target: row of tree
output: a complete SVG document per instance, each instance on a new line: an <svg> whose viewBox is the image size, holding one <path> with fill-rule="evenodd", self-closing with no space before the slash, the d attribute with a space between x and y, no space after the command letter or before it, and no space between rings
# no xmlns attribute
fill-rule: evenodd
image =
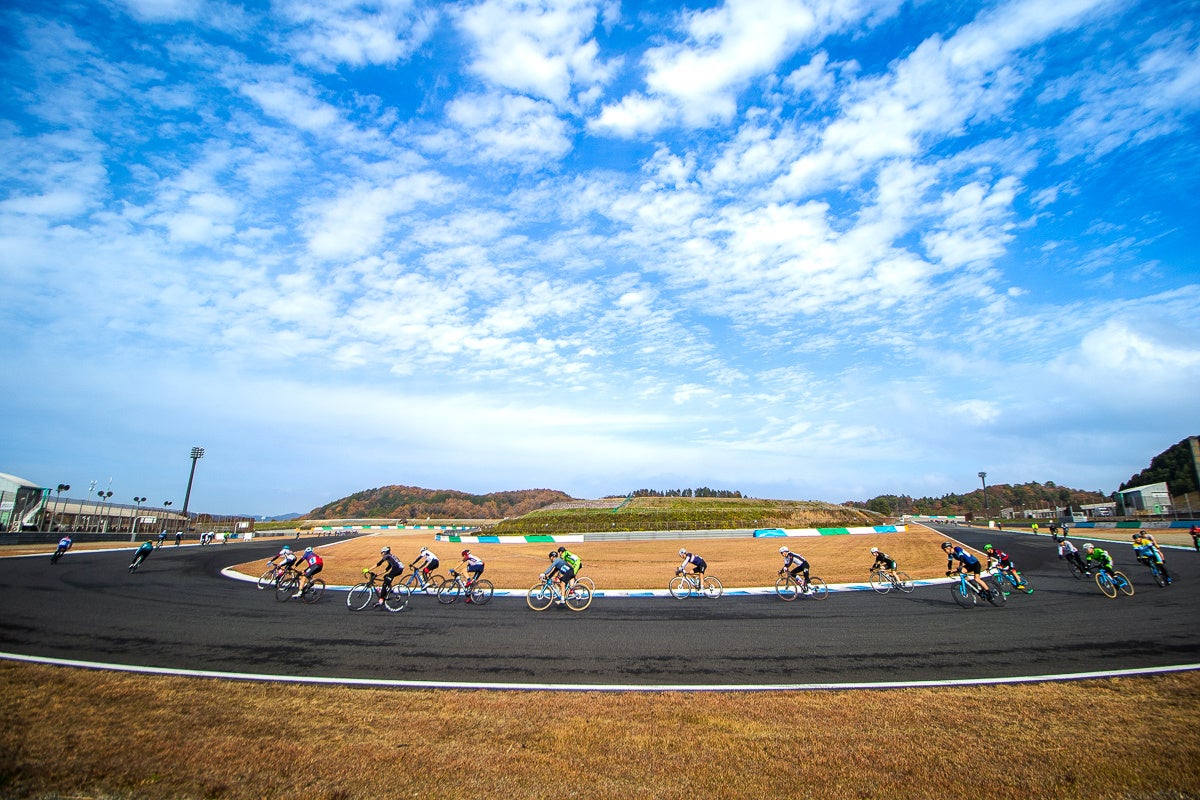
<svg viewBox="0 0 1200 800"><path fill-rule="evenodd" d="M632 492L632 497L675 497L720 498L743 498L741 491L712 489L707 487L694 488L661 490L639 489Z"/></svg>
<svg viewBox="0 0 1200 800"><path fill-rule="evenodd" d="M970 513L982 515L986 511L996 517L1002 508L1025 509L1078 507L1082 504L1101 503L1111 499L1099 491L1088 491L1059 486L1051 481L1044 483L1032 482L1011 485L1005 484L988 485L986 503L983 488L965 494L951 493L937 497L914 498L907 495L880 495L865 501L851 501L845 504L889 515L917 514L922 515L952 514L959 515Z"/></svg>
<svg viewBox="0 0 1200 800"><path fill-rule="evenodd" d="M1122 490L1133 487L1162 482L1167 483L1171 494L1177 496L1200 490L1200 477L1197 473L1197 467L1191 443L1196 437L1188 437L1152 458L1148 468L1132 476L1118 487Z"/></svg>
<svg viewBox="0 0 1200 800"><path fill-rule="evenodd" d="M451 490L434 490L417 487L393 485L361 491L313 510L305 518L312 519L420 519L428 517L447 519L497 519L519 516L553 503L571 500L570 496L558 490L541 489L510 491L477 495Z"/></svg>

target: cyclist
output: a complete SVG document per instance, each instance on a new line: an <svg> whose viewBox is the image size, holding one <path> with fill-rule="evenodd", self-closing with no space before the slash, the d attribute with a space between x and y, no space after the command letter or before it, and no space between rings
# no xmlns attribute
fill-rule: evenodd
<svg viewBox="0 0 1200 800"><path fill-rule="evenodd" d="M571 574L568 578L567 587L573 585L575 577L581 572L582 561L580 557L562 546L557 548L557 553L567 564L571 569Z"/></svg>
<svg viewBox="0 0 1200 800"><path fill-rule="evenodd" d="M1097 547L1092 543L1087 543L1082 547L1090 569L1102 569L1112 578L1114 573L1112 557L1104 550ZM1092 567L1093 562L1096 566Z"/></svg>
<svg viewBox="0 0 1200 800"><path fill-rule="evenodd" d="M130 572L140 565L153 551L155 548L153 541L147 540L141 544L135 553L134 558L129 566Z"/></svg>
<svg viewBox="0 0 1200 800"><path fill-rule="evenodd" d="M375 566L377 568L386 564L387 570L382 579L382 585L379 597L375 605L376 608L381 607L390 590L393 580L402 574L404 567L403 562L391 553L390 547L386 546L380 550L381 557Z"/></svg>
<svg viewBox="0 0 1200 800"><path fill-rule="evenodd" d="M157 539L157 543L156 547L161 548L165 542L167 535L167 529L162 529L158 535Z"/></svg>
<svg viewBox="0 0 1200 800"><path fill-rule="evenodd" d="M289 547L285 544L277 555L268 560L268 566L276 568L277 576L283 571L293 566L296 560L296 556ZM277 565L275 559L281 559Z"/></svg>
<svg viewBox="0 0 1200 800"><path fill-rule="evenodd" d="M1061 538L1058 547L1059 559L1068 559L1075 563L1084 574L1090 574L1087 565L1081 555L1079 550L1072 542L1065 538Z"/></svg>
<svg viewBox="0 0 1200 800"><path fill-rule="evenodd" d="M894 572L897 567L897 561L875 547L871 547L870 551L874 558L874 562L871 566L868 571L873 571L877 568L883 571L890 572Z"/></svg>
<svg viewBox="0 0 1200 800"><path fill-rule="evenodd" d="M311 584L313 577L323 569L323 559L314 551L312 547L307 547L299 560L302 564L306 562L308 566L302 573L302 579L298 590L296 596L302 595L305 589Z"/></svg>
<svg viewBox="0 0 1200 800"><path fill-rule="evenodd" d="M969 553L961 546L946 541L941 544L941 548L948 556L946 576L951 576L956 571L962 573L968 573L968 580L979 590L985 598L991 597L991 590L981 578L982 566L979 559ZM954 563L955 561L959 562L956 570Z"/></svg>
<svg viewBox="0 0 1200 800"><path fill-rule="evenodd" d="M682 575L689 564L692 566L692 571L693 575L702 575L706 572L707 564L704 558L696 554L691 553L684 548L680 548L678 555L684 560L676 571L676 575Z"/></svg>
<svg viewBox="0 0 1200 800"><path fill-rule="evenodd" d="M64 535L58 542L56 551L52 554L51 559L52 563L55 563L65 552L71 548L73 542L69 535Z"/></svg>
<svg viewBox="0 0 1200 800"><path fill-rule="evenodd" d="M471 553L470 549L464 549L461 553L462 561L457 569L461 569L465 566L467 571L468 577L463 587L469 589L476 580L478 580L484 571L485 567L484 561L477 556ZM467 592L465 602L471 603L471 593Z"/></svg>
<svg viewBox="0 0 1200 800"><path fill-rule="evenodd" d="M1200 525L1194 524L1190 527L1189 532L1193 540L1194 547L1199 554L1200 552Z"/></svg>
<svg viewBox="0 0 1200 800"><path fill-rule="evenodd" d="M553 550L548 553L548 557L552 562L549 568L542 573L541 577L542 581L550 578L562 586L562 595L555 598L555 604L562 605L570 582L574 576L574 571L568 563L558 551Z"/></svg>
<svg viewBox="0 0 1200 800"><path fill-rule="evenodd" d="M1149 568L1152 563L1156 565L1168 585L1173 582L1166 567L1161 551L1153 545L1151 540L1139 534L1134 534L1134 551L1138 561Z"/></svg>
<svg viewBox="0 0 1200 800"><path fill-rule="evenodd" d="M810 563L802 556L792 552L785 546L779 547L779 553L783 556L784 562L783 568L780 570L780 574L786 571L801 584L802 591L807 591L808 583L810 572ZM804 578L803 582L799 581L799 576L802 571Z"/></svg>
<svg viewBox="0 0 1200 800"><path fill-rule="evenodd" d="M432 571L438 568L440 563L438 557L426 547L422 547L416 560L410 566L415 570L419 570L427 582Z"/></svg>
<svg viewBox="0 0 1200 800"><path fill-rule="evenodd" d="M984 550L988 558L988 569L994 564L1014 578L1017 590L1023 590L1026 588L1024 579L1017 570L1009 555L1005 551L996 550L991 543L984 545Z"/></svg>

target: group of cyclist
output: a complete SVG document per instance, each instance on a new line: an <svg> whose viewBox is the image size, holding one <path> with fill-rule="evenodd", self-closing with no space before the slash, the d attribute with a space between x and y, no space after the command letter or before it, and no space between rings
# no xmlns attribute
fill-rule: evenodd
<svg viewBox="0 0 1200 800"><path fill-rule="evenodd" d="M301 579L295 596L299 597L318 573L322 571L324 564L323 558L311 547L307 547L299 557L285 544L277 555L268 560L268 566L277 568L280 574L289 569L294 569L301 572ZM280 563L275 563L278 558Z"/></svg>

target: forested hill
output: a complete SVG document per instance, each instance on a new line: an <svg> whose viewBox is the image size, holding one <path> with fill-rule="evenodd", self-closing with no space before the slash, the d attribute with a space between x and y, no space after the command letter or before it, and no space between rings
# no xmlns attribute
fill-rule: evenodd
<svg viewBox="0 0 1200 800"><path fill-rule="evenodd" d="M539 489L499 492L477 495L451 490L435 490L409 486L396 485L361 491L313 510L304 518L311 519L412 519L430 517L448 519L498 519L522 515L553 503L571 500L570 496L557 490Z"/></svg>
<svg viewBox="0 0 1200 800"><path fill-rule="evenodd" d="M1100 503L1111 499L1100 492L1074 489L1057 485L1053 482L1039 483L1035 481L1022 484L1004 484L988 485L986 505L992 515L997 515L1002 508L1013 508L1017 511L1071 506L1076 509L1082 504ZM967 494L949 494L938 497L926 497L914 498L909 496L882 495L863 502L851 502L847 504L887 514L935 514L948 514L983 513L985 509L984 493L982 487Z"/></svg>
<svg viewBox="0 0 1200 800"><path fill-rule="evenodd" d="M1120 485L1119 489L1123 490L1132 487L1161 482L1166 482L1172 495L1177 496L1199 490L1200 486L1193 457L1191 440L1197 437L1187 437L1151 459L1149 467L1135 475Z"/></svg>

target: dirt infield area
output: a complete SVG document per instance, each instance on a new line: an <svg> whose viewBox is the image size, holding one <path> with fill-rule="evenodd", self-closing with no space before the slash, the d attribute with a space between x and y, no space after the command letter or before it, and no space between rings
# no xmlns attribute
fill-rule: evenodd
<svg viewBox="0 0 1200 800"><path fill-rule="evenodd" d="M677 553L681 546L702 556L708 564L708 573L720 579L727 588L772 586L783 561L778 549L783 545L805 557L811 564L811 573L831 584L867 581L873 558L869 550L874 545L897 560L899 568L915 579L944 576L946 559L939 546L946 537L922 526L912 526L904 533L779 538L689 539L567 544L584 561L581 573L593 579L599 589L664 589L682 560ZM351 585L360 581L362 568L374 568L385 545L410 565L423 545L438 555L441 563L438 572L444 574L461 563L460 552L466 547L485 561L485 575L497 588L528 588L549 565L548 553L556 544L461 544L436 541L430 531L400 532L388 531L315 546L325 563L321 576L330 585ZM265 560L239 564L235 570L255 577L264 571Z"/></svg>

